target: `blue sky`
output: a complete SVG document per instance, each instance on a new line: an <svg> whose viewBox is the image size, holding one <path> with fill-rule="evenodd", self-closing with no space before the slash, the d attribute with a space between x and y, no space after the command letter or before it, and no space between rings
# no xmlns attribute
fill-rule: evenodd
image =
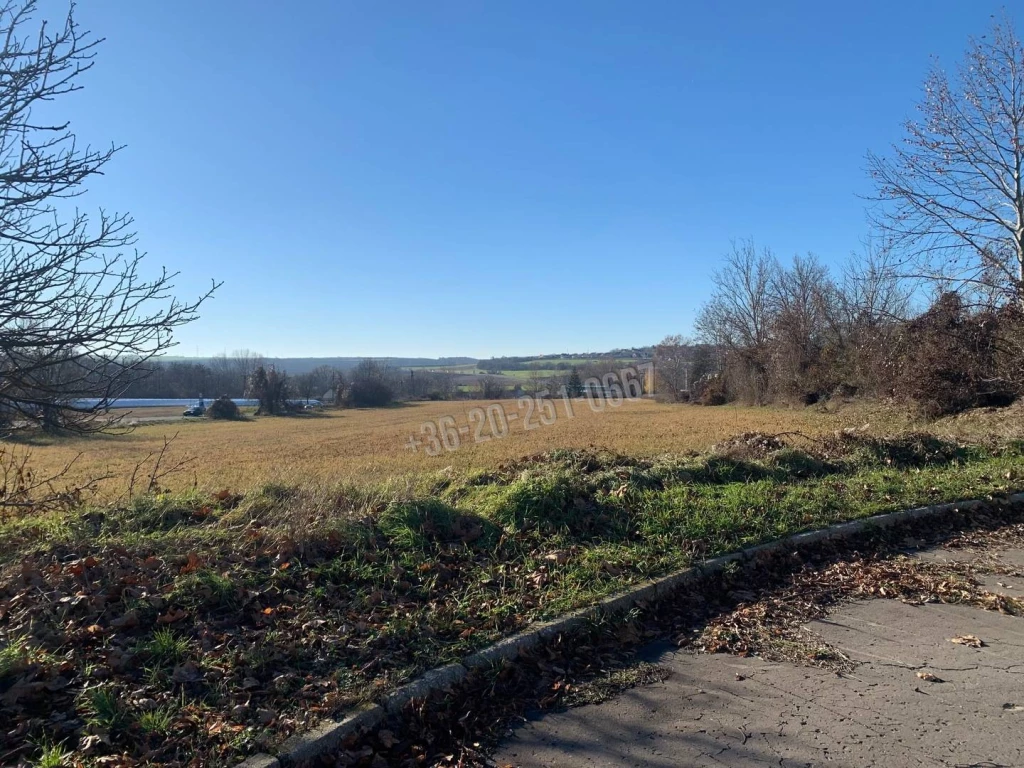
<svg viewBox="0 0 1024 768"><path fill-rule="evenodd" d="M733 239L752 237L784 257L811 251L830 263L842 261L867 236L862 195L870 192L863 156L899 140L901 121L912 114L932 55L952 69L971 34L984 34L1000 4L957 0L849 3L736 1L726 4L667 2L384 2L181 0L171 3L90 0L77 8L80 23L106 40L81 92L56 105L83 141L127 145L79 204L133 213L150 265L181 270L179 293L192 295L214 278L225 282L199 321L179 333L176 354L205 355L246 347L274 356L389 355L397 356L494 355L596 350L653 343L669 333L687 333L707 292L711 273ZM42 0L42 16L65 7L56 0ZM1024 32L1024 8L1007 11Z"/></svg>

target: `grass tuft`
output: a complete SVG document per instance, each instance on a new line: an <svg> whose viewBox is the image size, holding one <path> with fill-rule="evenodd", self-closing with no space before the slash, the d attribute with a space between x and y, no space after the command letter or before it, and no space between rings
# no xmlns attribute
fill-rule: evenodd
<svg viewBox="0 0 1024 768"><path fill-rule="evenodd" d="M73 753L65 748L60 744L52 744L43 742L38 745L40 751L38 756L32 763L33 768L62 768L70 764Z"/></svg>
<svg viewBox="0 0 1024 768"><path fill-rule="evenodd" d="M139 649L148 654L153 661L162 666L168 666L182 661L187 657L189 650L189 644L187 639L179 637L171 630L167 628L156 629L149 638L140 643Z"/></svg>
<svg viewBox="0 0 1024 768"><path fill-rule="evenodd" d="M106 685L84 690L80 697L82 709L88 723L113 731L122 727L127 721L126 713L115 691Z"/></svg>
<svg viewBox="0 0 1024 768"><path fill-rule="evenodd" d="M143 712L139 715L136 722L141 730L149 734L166 735L170 732L174 721L174 712L172 708L168 707L161 707Z"/></svg>

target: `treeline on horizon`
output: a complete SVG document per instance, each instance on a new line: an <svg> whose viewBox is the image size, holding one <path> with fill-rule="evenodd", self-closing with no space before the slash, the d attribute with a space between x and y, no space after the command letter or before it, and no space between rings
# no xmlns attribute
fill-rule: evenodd
<svg viewBox="0 0 1024 768"><path fill-rule="evenodd" d="M186 360L148 361L144 374L132 381L121 397L145 399L250 398L260 400L260 410L265 413L285 412L290 401L315 399L329 404L354 407L381 407L396 401L423 400L448 400L460 398L497 399L525 395L559 394L574 376L581 381L591 377L600 378L625 366L615 357L599 360L578 361L565 367L563 374L550 374L546 368L543 374L512 383L492 375L474 375L444 370L428 370L393 366L385 359L363 359L353 369L345 370L329 365L321 365L305 373L293 376L285 369L277 367L257 353L241 350L202 362Z"/></svg>

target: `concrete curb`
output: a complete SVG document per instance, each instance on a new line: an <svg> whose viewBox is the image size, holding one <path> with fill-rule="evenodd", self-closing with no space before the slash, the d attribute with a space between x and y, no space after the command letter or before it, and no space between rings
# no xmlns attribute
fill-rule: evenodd
<svg viewBox="0 0 1024 768"><path fill-rule="evenodd" d="M467 668L460 663L454 663L428 671L415 681L399 688L387 695L383 705L388 714L397 715L411 701L425 698L433 692L440 690L445 691L450 690L464 680L468 674Z"/></svg>
<svg viewBox="0 0 1024 768"><path fill-rule="evenodd" d="M280 764L277 758L261 753L252 756L237 765L236 768L279 768Z"/></svg>
<svg viewBox="0 0 1024 768"><path fill-rule="evenodd" d="M307 766L318 762L320 757L335 750L351 737L358 735L361 731L375 728L385 717L385 711L378 705L363 705L339 721L326 721L308 731L294 735L283 743L278 754L277 761L285 768L296 766ZM268 764L265 768L274 768Z"/></svg>
<svg viewBox="0 0 1024 768"><path fill-rule="evenodd" d="M627 612L638 605L655 602L700 579L718 572L731 563L746 562L781 551L803 548L828 540L845 539L869 530L887 528L926 517L939 517L955 511L971 511L992 503L1024 504L1024 492L997 500L970 500L909 509L838 524L826 528L793 535L715 558L657 579L634 585L626 591L604 598L592 605L555 620L531 626L465 658L461 664L453 663L427 672L416 680L388 694L380 705L365 705L338 721L326 722L309 731L292 736L283 743L277 757L261 754L253 756L239 764L236 768L300 768L313 765L351 738L379 726L388 715L398 716L410 702L424 699L437 691L450 691L465 679L471 670L490 668L505 661L509 661L547 641L578 630L595 621Z"/></svg>

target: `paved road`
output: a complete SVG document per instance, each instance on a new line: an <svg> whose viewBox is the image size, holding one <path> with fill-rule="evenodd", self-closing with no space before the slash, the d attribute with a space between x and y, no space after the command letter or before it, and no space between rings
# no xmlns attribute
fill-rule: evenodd
<svg viewBox="0 0 1024 768"><path fill-rule="evenodd" d="M546 716L520 727L493 756L499 765L599 768L606 766L644 766L649 768L778 766L785 768L800 766L949 766L979 768L1024 765L1024 619L964 606L935 604L913 605L882 599L850 604L808 626L859 664L852 673L842 676L822 669L723 655L697 655L663 646L648 647L645 658L670 668L671 674L663 683L632 689L607 702ZM997 557L1024 570L1024 550L1007 550L997 555L938 550L921 555L927 559ZM986 576L991 591L1024 596L1024 577ZM973 633L986 643L981 649L950 643L950 637ZM929 671L944 682L928 682L917 677L918 671Z"/></svg>

